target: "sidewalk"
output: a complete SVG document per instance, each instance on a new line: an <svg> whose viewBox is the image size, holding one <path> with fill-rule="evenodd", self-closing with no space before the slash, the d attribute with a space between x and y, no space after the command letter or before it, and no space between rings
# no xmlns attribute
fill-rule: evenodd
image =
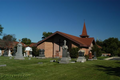
<svg viewBox="0 0 120 80"><path fill-rule="evenodd" d="M120 57L111 57L110 58L106 58L103 60L120 60Z"/></svg>

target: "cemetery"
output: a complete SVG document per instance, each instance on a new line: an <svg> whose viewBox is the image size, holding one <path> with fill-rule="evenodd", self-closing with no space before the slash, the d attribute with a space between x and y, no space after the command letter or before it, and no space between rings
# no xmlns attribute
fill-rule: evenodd
<svg viewBox="0 0 120 80"><path fill-rule="evenodd" d="M65 64L58 63L58 58L50 58L40 59L34 58L32 57L30 61L29 58L30 57L25 57L25 59L24 60L14 59L15 58L10 59L7 57L1 56L0 59L0 79L3 80L8 80L6 79L15 80L34 80L40 80L38 79L47 80L54 80L52 79L59 80L74 80L72 79L77 80L96 80L94 79L101 80L108 80L106 79L113 80L119 80L120 78L119 72L120 70L120 66L119 68L120 61L116 60L100 60L99 58L96 60L91 61L87 61L83 63L77 62L73 63L69 63ZM76 60L77 59L72 59L72 61ZM51 61L53 62L50 62Z"/></svg>
<svg viewBox="0 0 120 80"><path fill-rule="evenodd" d="M102 48L98 45L96 45L94 38L89 38L89 36L87 34L85 23L84 23L82 35L79 36L81 37L77 37L61 32L57 31L51 35L35 44L31 44L36 47L27 46L23 43L22 43L20 38L19 41L20 42L12 42L16 44L16 47L10 46L6 47L8 48L2 48L1 46L0 55L0 79L2 80L6 79L5 80L9 79L12 80L22 80L20 79L27 80L54 80L52 79L59 80L106 80L120 80L120 65L119 67L120 61L120 57L110 57L104 56L98 57L98 51L96 50L97 51L92 50L94 45L100 50ZM36 55L34 54L39 53Z"/></svg>
<svg viewBox="0 0 120 80"><path fill-rule="evenodd" d="M98 59L97 60L96 53L95 51L94 53L94 57L91 56L93 56L90 52L88 59L84 56L84 50L79 50L78 53L78 58L72 58L71 60L70 54L68 51L68 46L66 45L67 41L65 39L62 48L62 58L45 58L44 52L45 52L42 48L39 52L39 56L35 57L29 56L24 56L24 53L22 53L22 47L21 40L19 40L19 42L17 45L17 51L13 57L10 53L10 52L4 56L0 56L0 79L2 80L6 79L5 80L9 79L12 80L33 80L40 80L38 79L45 80L54 80L52 79L59 80L74 80L96 80L108 80L106 79L113 80L120 80L120 74L119 76L120 70L120 66L119 68L120 60L120 59L117 58L117 60L104 60L98 57ZM26 47L28 48L24 50L28 50L32 51L31 48Z"/></svg>
<svg viewBox="0 0 120 80"><path fill-rule="evenodd" d="M1 10L0 17L0 80L120 80L120 35L119 37L120 31L120 0L0 0L0 12Z"/></svg>

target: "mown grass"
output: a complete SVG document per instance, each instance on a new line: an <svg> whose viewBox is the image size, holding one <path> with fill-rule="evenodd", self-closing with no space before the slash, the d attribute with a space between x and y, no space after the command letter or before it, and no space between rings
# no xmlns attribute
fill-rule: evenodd
<svg viewBox="0 0 120 80"><path fill-rule="evenodd" d="M52 58L44 59L40 59L32 58L30 61L27 57L25 60L18 60L10 59L7 57L0 57L0 66L1 64L5 64L8 66L0 67L0 80L33 80L120 80L120 61L110 60L108 61L102 60L88 61L84 63L78 63L80 62L65 64L60 64L56 62L50 62L50 60L54 60Z"/></svg>
<svg viewBox="0 0 120 80"><path fill-rule="evenodd" d="M102 57L99 57L96 59L103 60L106 58L109 58L109 56L104 57L106 56L100 56Z"/></svg>

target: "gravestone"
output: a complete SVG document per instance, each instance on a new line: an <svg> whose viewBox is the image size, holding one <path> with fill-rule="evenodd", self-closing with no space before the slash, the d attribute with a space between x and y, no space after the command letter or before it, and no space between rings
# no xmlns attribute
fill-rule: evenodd
<svg viewBox="0 0 120 80"><path fill-rule="evenodd" d="M39 53L39 57L45 57L44 52L45 50L44 49L40 49Z"/></svg>
<svg viewBox="0 0 120 80"><path fill-rule="evenodd" d="M14 59L24 60L24 58L22 52L22 47L21 40L19 40L19 42L17 46L17 51L16 55Z"/></svg>
<svg viewBox="0 0 120 80"><path fill-rule="evenodd" d="M70 54L71 53L67 52L69 60L71 60Z"/></svg>
<svg viewBox="0 0 120 80"><path fill-rule="evenodd" d="M44 49L40 49L39 52L39 56L35 57L39 59L44 59L45 57L44 52L46 51Z"/></svg>
<svg viewBox="0 0 120 80"><path fill-rule="evenodd" d="M11 57L12 55L11 56L11 51L9 49L8 54L8 56Z"/></svg>
<svg viewBox="0 0 120 80"><path fill-rule="evenodd" d="M9 59L12 59L12 56L10 56Z"/></svg>
<svg viewBox="0 0 120 80"><path fill-rule="evenodd" d="M29 57L32 57L32 51L29 51L30 54Z"/></svg>
<svg viewBox="0 0 120 80"><path fill-rule="evenodd" d="M69 60L67 52L68 48L68 46L66 44L66 40L64 40L64 44L62 48L62 57L59 63L65 63L63 64L69 63Z"/></svg>
<svg viewBox="0 0 120 80"><path fill-rule="evenodd" d="M0 57L2 55L2 51L0 49Z"/></svg>
<svg viewBox="0 0 120 80"><path fill-rule="evenodd" d="M92 57L92 52L90 51L88 60L93 60Z"/></svg>
<svg viewBox="0 0 120 80"><path fill-rule="evenodd" d="M82 63L86 61L86 58L84 56L84 51L83 50L79 50L78 53L79 55L77 59L77 62L82 62Z"/></svg>
<svg viewBox="0 0 120 80"><path fill-rule="evenodd" d="M38 64L43 64L43 62L38 62Z"/></svg>
<svg viewBox="0 0 120 80"><path fill-rule="evenodd" d="M26 57L28 57L28 51L26 51L25 55L26 53Z"/></svg>
<svg viewBox="0 0 120 80"><path fill-rule="evenodd" d="M24 53L24 57L26 57L26 53Z"/></svg>
<svg viewBox="0 0 120 80"><path fill-rule="evenodd" d="M8 51L6 50L4 50L4 56L8 56Z"/></svg>
<svg viewBox="0 0 120 80"><path fill-rule="evenodd" d="M94 58L92 59L97 60L96 53L95 51L94 54Z"/></svg>
<svg viewBox="0 0 120 80"><path fill-rule="evenodd" d="M56 62L56 60L50 60L50 62Z"/></svg>
<svg viewBox="0 0 120 80"><path fill-rule="evenodd" d="M29 60L31 60L30 56L28 59Z"/></svg>
<svg viewBox="0 0 120 80"><path fill-rule="evenodd" d="M3 67L7 65L5 64L1 65L0 66L1 67Z"/></svg>

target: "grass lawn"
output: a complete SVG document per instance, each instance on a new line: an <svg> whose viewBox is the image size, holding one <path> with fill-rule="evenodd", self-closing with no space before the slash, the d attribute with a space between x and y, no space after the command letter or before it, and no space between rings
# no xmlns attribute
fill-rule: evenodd
<svg viewBox="0 0 120 80"><path fill-rule="evenodd" d="M54 60L52 58L44 59L39 59L33 58L30 60L29 61L27 57L25 60L19 60L9 59L9 57L0 57L0 66L1 64L5 64L8 66L0 67L0 80L120 80L120 61L110 60L108 61L104 60L88 61L84 63L78 63L80 62L65 64L60 64L56 62L50 62L50 60ZM39 63L41 64L38 64Z"/></svg>

